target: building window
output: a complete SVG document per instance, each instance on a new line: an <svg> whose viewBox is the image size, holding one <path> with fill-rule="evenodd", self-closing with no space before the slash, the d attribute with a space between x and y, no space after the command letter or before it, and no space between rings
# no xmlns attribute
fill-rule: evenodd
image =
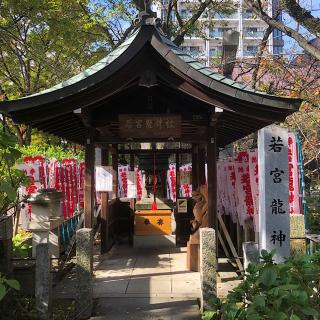
<svg viewBox="0 0 320 320"><path fill-rule="evenodd" d="M258 46L254 45L249 45L251 46L247 46L247 50L244 52L244 56L253 56L257 54L258 50Z"/></svg>
<svg viewBox="0 0 320 320"><path fill-rule="evenodd" d="M213 47L209 49L209 56L212 58L217 57L221 57L222 53L222 47L220 46L216 47Z"/></svg>
<svg viewBox="0 0 320 320"><path fill-rule="evenodd" d="M246 9L243 13L243 18L246 19L254 19L255 16L254 15L252 9Z"/></svg>
<svg viewBox="0 0 320 320"><path fill-rule="evenodd" d="M283 47L281 46L274 46L273 49L273 53L274 55L278 55L282 54L283 50Z"/></svg>
<svg viewBox="0 0 320 320"><path fill-rule="evenodd" d="M223 37L223 33L229 30L233 30L233 28L225 27L223 28L211 29L209 32L209 37L214 38L221 38Z"/></svg>
<svg viewBox="0 0 320 320"><path fill-rule="evenodd" d="M280 30L276 29L274 29L273 32L273 38L277 40L282 40L282 32Z"/></svg>
<svg viewBox="0 0 320 320"><path fill-rule="evenodd" d="M256 27L249 27L247 28L246 28L244 33L245 37L254 38L262 38L263 36L263 31L258 31L258 28Z"/></svg>

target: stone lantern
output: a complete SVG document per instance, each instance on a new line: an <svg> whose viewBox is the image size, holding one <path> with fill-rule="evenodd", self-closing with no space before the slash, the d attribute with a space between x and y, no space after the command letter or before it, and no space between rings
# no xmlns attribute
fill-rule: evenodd
<svg viewBox="0 0 320 320"><path fill-rule="evenodd" d="M64 220L61 207L61 202L64 198L64 194L53 189L43 189L34 194L33 194L29 200L32 204L31 222L29 224L29 230L33 233L32 242L32 256L35 257L36 251L36 246L40 243L49 243L49 252L51 257L55 258L59 258L60 250L60 227Z"/></svg>

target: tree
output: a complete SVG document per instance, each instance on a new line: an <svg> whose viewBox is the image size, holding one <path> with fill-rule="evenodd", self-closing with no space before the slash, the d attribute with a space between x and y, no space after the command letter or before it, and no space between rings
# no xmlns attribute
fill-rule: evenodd
<svg viewBox="0 0 320 320"><path fill-rule="evenodd" d="M0 2L0 100L20 98L40 91L67 79L83 70L96 62L121 43L136 26L135 21L136 14L144 8L144 2L140 0L112 0L103 2L99 0L24 0L20 1L4 0ZM167 15L164 22L164 28L168 35L172 36L177 44L181 44L185 35L201 27L199 20L202 14L209 10L228 12L232 9L231 0L224 1L210 0L193 2L188 5L190 16L181 18L177 9L177 0L169 0L166 9ZM19 145L30 145L32 129L28 126L15 125L8 119L2 118L2 124L14 132L17 136Z"/></svg>
<svg viewBox="0 0 320 320"><path fill-rule="evenodd" d="M2 99L15 99L38 92L68 78L73 74L77 73L95 62L107 53L110 48L107 36L98 25L88 18L79 5L78 1L49 0L33 1L26 0L22 1L5 0L0 3L0 75L1 95ZM17 135L19 145L30 144L31 140L31 127L13 125L11 126ZM7 126L10 122L4 119L3 124Z"/></svg>
<svg viewBox="0 0 320 320"><path fill-rule="evenodd" d="M297 42L304 50L317 59L320 60L320 49L310 43L306 37L305 37L298 31L289 26L286 25L274 16L270 16L267 12L267 7L263 0L245 0L245 2L248 6L252 7L254 12L264 21L270 26L281 31L281 32L297 41ZM287 13L300 24L306 28L310 33L318 37L319 37L320 33L320 19L314 16L308 11L302 7L294 0L283 0L285 1L280 1L280 5L279 9Z"/></svg>

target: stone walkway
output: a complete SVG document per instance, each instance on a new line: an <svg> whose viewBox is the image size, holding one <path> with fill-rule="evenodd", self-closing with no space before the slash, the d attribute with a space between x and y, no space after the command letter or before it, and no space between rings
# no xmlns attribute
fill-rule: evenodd
<svg viewBox="0 0 320 320"><path fill-rule="evenodd" d="M108 253L102 256L98 254L94 256L94 280L93 284L94 306L94 316L89 320L191 320L201 320L198 304L200 296L200 273L186 270L186 248L162 249L153 250L143 249L138 250L126 245L117 245ZM224 298L240 281L236 272L227 259L219 259L219 277L217 285L219 298ZM54 289L54 296L63 299L75 299L76 278L74 268Z"/></svg>
<svg viewBox="0 0 320 320"><path fill-rule="evenodd" d="M97 302L94 309L95 316L90 319L95 320L109 319L120 320L148 319L153 320L193 320L200 319L198 300L200 296L200 279L199 273L186 271L186 248L179 249L153 250L142 249L138 250L127 246L116 246L106 255L100 256L100 261L95 263L94 297Z"/></svg>

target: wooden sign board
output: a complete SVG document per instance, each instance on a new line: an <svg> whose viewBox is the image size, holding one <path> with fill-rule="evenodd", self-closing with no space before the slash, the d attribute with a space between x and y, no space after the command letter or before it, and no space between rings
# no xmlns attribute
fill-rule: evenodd
<svg viewBox="0 0 320 320"><path fill-rule="evenodd" d="M188 210L187 203L187 199L177 199L177 209L178 213L186 213L188 212L187 208Z"/></svg>
<svg viewBox="0 0 320 320"><path fill-rule="evenodd" d="M119 120L120 138L127 138L168 138L170 137L175 138L181 138L181 115L159 114L144 114L140 115L134 114L123 114L119 116Z"/></svg>
<svg viewBox="0 0 320 320"><path fill-rule="evenodd" d="M96 191L101 192L103 192L112 191L113 181L113 170L112 166L96 166L95 169L95 177Z"/></svg>

